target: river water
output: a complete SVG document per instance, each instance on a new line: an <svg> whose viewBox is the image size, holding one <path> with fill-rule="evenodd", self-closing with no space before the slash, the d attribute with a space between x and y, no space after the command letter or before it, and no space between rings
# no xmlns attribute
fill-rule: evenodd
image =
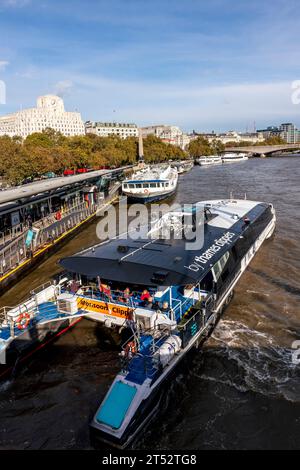
<svg viewBox="0 0 300 470"><path fill-rule="evenodd" d="M195 167L190 173L181 176L175 202L187 203L207 199L228 197L231 191L235 197L246 195L250 199L272 202L276 208L278 221L275 236L264 244L239 282L232 302L210 338L201 351L192 351L179 367L169 383L160 412L149 428L141 433L133 448L138 449L273 449L280 448L295 449L300 447L300 365L293 358L293 342L300 339L300 252L299 241L300 219L300 156L248 160L245 162L208 168ZM16 375L0 385L0 449L91 449L88 424L119 368L118 351L95 323L84 320L53 344L35 355ZM0 300L2 305L13 305L27 297L30 290L60 271L56 260L97 242L95 222L86 228L59 251L12 288Z"/></svg>

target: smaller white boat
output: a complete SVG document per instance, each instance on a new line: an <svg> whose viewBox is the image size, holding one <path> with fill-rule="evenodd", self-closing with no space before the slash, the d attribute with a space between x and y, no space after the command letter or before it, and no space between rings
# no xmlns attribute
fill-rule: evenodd
<svg viewBox="0 0 300 470"><path fill-rule="evenodd" d="M176 168L172 168L169 166L159 165L161 166L147 167L138 171L132 175L130 179L125 180L122 184L122 193L129 198L130 203L148 203L164 199L172 195L176 190L178 182L178 173Z"/></svg>
<svg viewBox="0 0 300 470"><path fill-rule="evenodd" d="M213 165L222 164L222 157L219 155L211 155L207 156L201 156L201 157L197 159L197 164L203 166Z"/></svg>
<svg viewBox="0 0 300 470"><path fill-rule="evenodd" d="M233 153L225 153L223 157L222 158L223 163L232 163L244 161L248 160L248 158L247 154L243 153L237 153L239 154Z"/></svg>

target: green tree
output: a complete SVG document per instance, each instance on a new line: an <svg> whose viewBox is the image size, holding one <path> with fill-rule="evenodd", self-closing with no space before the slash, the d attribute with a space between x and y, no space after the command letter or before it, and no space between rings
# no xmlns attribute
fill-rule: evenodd
<svg viewBox="0 0 300 470"><path fill-rule="evenodd" d="M54 146L54 145L51 139L46 133L42 132L41 133L35 132L37 133L32 133L31 135L27 136L25 140L24 141L24 146L29 148L40 147L49 148Z"/></svg>
<svg viewBox="0 0 300 470"><path fill-rule="evenodd" d="M4 136L0 137L0 176L5 177L6 173L8 169L12 164L12 163L14 156L19 154L21 149L20 145L18 143L14 138L10 138L9 136Z"/></svg>
<svg viewBox="0 0 300 470"><path fill-rule="evenodd" d="M192 140L188 146L188 152L192 158L196 158L202 156L211 155L214 153L212 148L209 142L206 138L202 136L198 136L196 139Z"/></svg>
<svg viewBox="0 0 300 470"><path fill-rule="evenodd" d="M136 163L138 156L138 140L134 137L123 139L118 136L101 137L91 134L85 136L67 137L52 129L46 129L42 132L32 134L23 141L20 137L11 138L7 136L0 137L0 176L14 184L20 183L26 178L37 178L46 173L52 171L59 175L66 169L91 168L98 168L104 165L115 167ZM164 162L173 159L183 159L188 158L188 154L176 146L166 143L154 136L148 136L144 141L145 160L150 163Z"/></svg>
<svg viewBox="0 0 300 470"><path fill-rule="evenodd" d="M213 139L213 140L210 145L213 152L213 154L219 155L221 153L225 151L225 146L221 141L217 139Z"/></svg>

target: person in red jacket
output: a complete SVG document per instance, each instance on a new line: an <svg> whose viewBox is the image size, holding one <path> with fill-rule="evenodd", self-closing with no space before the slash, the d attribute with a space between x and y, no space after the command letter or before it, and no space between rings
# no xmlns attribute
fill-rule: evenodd
<svg viewBox="0 0 300 470"><path fill-rule="evenodd" d="M151 296L148 290L146 289L142 292L141 299L143 301L148 301Z"/></svg>

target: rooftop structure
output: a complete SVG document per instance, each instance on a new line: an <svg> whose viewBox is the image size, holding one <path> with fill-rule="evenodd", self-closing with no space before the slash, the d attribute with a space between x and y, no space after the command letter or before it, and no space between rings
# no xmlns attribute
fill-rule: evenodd
<svg viewBox="0 0 300 470"><path fill-rule="evenodd" d="M85 124L85 130L87 134L90 133L95 134L102 137L106 137L110 135L116 135L122 138L132 137L136 137L139 135L139 131L137 125L133 123L128 123L106 122L97 122L87 121Z"/></svg>

